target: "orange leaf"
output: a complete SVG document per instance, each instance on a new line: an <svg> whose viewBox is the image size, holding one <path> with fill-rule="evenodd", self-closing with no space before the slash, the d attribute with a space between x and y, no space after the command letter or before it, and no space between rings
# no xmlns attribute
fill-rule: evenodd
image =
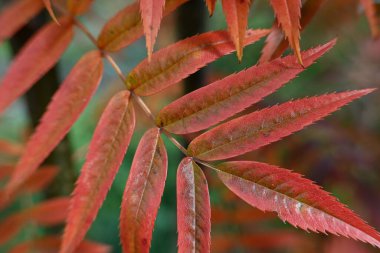
<svg viewBox="0 0 380 253"><path fill-rule="evenodd" d="M380 234L362 220L350 210L310 180L302 178L300 174L297 174L285 169L263 163L246 161L235 161L221 164L217 167L219 176L225 185L238 196L251 205L263 211L275 211L283 221L286 221L295 226L308 231L321 232L325 233L329 232L336 235L340 235L369 243L376 247L380 248Z"/></svg>
<svg viewBox="0 0 380 253"><path fill-rule="evenodd" d="M177 83L207 64L217 59L234 51L235 48L228 34L224 31L213 31L193 36L162 49L153 54L151 62L148 64L146 59L139 63L129 74L127 78L127 86L134 90L135 93L141 96L147 96L152 95ZM262 30L251 30L247 31L244 45L248 45L253 43L268 33L268 30Z"/></svg>
<svg viewBox="0 0 380 253"><path fill-rule="evenodd" d="M28 142L22 156L17 165L14 173L7 187L7 191L11 193L35 171L64 137L85 108L96 89L101 79L103 71L103 65L101 56L98 51L93 51L82 57L72 70L59 89L53 97L36 130Z"/></svg>
<svg viewBox="0 0 380 253"><path fill-rule="evenodd" d="M178 134L185 134L199 131L205 129L222 121L245 109L249 106L259 101L264 97L270 94L295 77L305 69L298 64L295 56L287 56L262 65L252 67L203 87L193 92L186 94L161 110L156 119L157 125L164 127L167 131ZM311 65L314 61L320 57L335 44L334 40L324 45L304 52L302 54L306 66Z"/></svg>
<svg viewBox="0 0 380 253"><path fill-rule="evenodd" d="M15 213L8 217L0 223L0 244L1 244L7 241L17 234L21 229L21 228L29 222L32 222L38 225L43 226L52 226L57 225L64 222L65 218L66 218L69 204L69 198L61 197L45 201L34 206L23 210L21 212Z"/></svg>
<svg viewBox="0 0 380 253"><path fill-rule="evenodd" d="M271 32L266 39L264 48L262 49L261 56L258 63L263 63L272 60L281 56L284 51L288 48L289 44L284 35L284 34L279 27L276 19L273 25ZM300 19L301 31L307 26L318 11L322 5L326 0L308 0L302 5L301 12L301 21Z"/></svg>
<svg viewBox="0 0 380 253"><path fill-rule="evenodd" d="M146 45L148 53L148 59L150 60L152 55L153 49L156 39L161 21L163 13L163 9L165 5L165 0L140 0L140 7L141 15L143 20L143 24L146 40Z"/></svg>
<svg viewBox="0 0 380 253"><path fill-rule="evenodd" d="M226 19L231 38L233 41L236 48L237 54L239 61L242 61L243 51L244 39L248 21L248 16L251 3L251 0L222 0L222 5L223 9Z"/></svg>
<svg viewBox="0 0 380 253"><path fill-rule="evenodd" d="M98 211L102 204L118 170L129 144L135 125L135 116L133 107L130 101L130 93L127 91L121 91L113 97L105 109L97 126L90 145L85 164L83 166L71 200L71 206L67 221L60 252L63 253L72 253L83 239L86 233L96 216Z"/></svg>
<svg viewBox="0 0 380 253"><path fill-rule="evenodd" d="M300 40L300 17L301 15L300 11L301 5L301 0L272 0L270 1L275 13L279 24L282 28L289 42L291 47L294 51L298 58L299 64L303 65L301 56L300 51L299 38Z"/></svg>
<svg viewBox="0 0 380 253"><path fill-rule="evenodd" d="M0 33L0 45L4 39L8 39L13 36L13 35L42 9L43 5L41 0L20 0L18 1L8 1L11 3L5 7L1 9L0 16L0 22L1 26ZM22 13L22 15L19 14Z"/></svg>
<svg viewBox="0 0 380 253"><path fill-rule="evenodd" d="M35 35L29 40L16 57L8 69L4 77L0 82L0 113L4 111L8 106L24 93L50 69L54 66L70 43L72 39L73 35L72 23L70 19L66 18L60 20L60 26L54 23L51 23L45 26Z"/></svg>
<svg viewBox="0 0 380 253"><path fill-rule="evenodd" d="M4 208L20 195L27 194L33 194L38 192L45 188L54 178L58 172L58 168L51 166L42 167L42 168L34 173L21 185L19 189L14 192L11 196L5 196L5 192L0 191L0 209ZM13 171L13 170L9 172L9 176ZM0 180L2 176L0 175ZM1 175L1 171L0 169L0 173Z"/></svg>
<svg viewBox="0 0 380 253"><path fill-rule="evenodd" d="M314 97L306 98L288 102L251 113L222 124L195 138L190 144L188 148L189 155L208 161L225 159L243 154L269 144L304 128L305 127L337 110L344 105L356 99L373 91L370 89L359 90L330 94Z"/></svg>
<svg viewBox="0 0 380 253"><path fill-rule="evenodd" d="M23 146L19 144L8 140L2 139L0 139L0 154L4 154L14 156L18 156L22 153L23 149Z"/></svg>
<svg viewBox="0 0 380 253"><path fill-rule="evenodd" d="M70 13L74 15L79 15L85 13L91 6L94 0L67 0L67 8Z"/></svg>
<svg viewBox="0 0 380 253"><path fill-rule="evenodd" d="M372 34L372 35L374 38L378 38L380 34L379 25L379 19L376 15L376 6L374 1L372 0L360 0L361 4L363 7L369 23Z"/></svg>
<svg viewBox="0 0 380 253"><path fill-rule="evenodd" d="M44 4L46 9L48 10L49 14L55 23L56 22L58 25L59 23L59 22L56 17L53 10L51 3L51 0L42 0Z"/></svg>
<svg viewBox="0 0 380 253"><path fill-rule="evenodd" d="M212 16L214 12L216 3L216 0L205 0L210 16Z"/></svg>
<svg viewBox="0 0 380 253"><path fill-rule="evenodd" d="M210 220L211 212L209 194L206 178L201 168L190 158L184 158L180 164L177 171L177 213L178 235L178 252L183 253L192 252L197 253L210 252L210 235L211 227Z"/></svg>
<svg viewBox="0 0 380 253"><path fill-rule="evenodd" d="M109 20L103 28L98 38L98 46L103 49L107 51L112 52L118 51L126 47L135 41L143 35L143 26L139 9L138 3L135 3L128 6L120 11L113 17ZM164 9L163 16L166 16L172 12L178 7L189 0L167 0Z"/></svg>
<svg viewBox="0 0 380 253"><path fill-rule="evenodd" d="M167 156L165 147L160 135L160 129L155 128L147 131L142 138L135 154L130 173L124 193L121 209L120 220L120 236L124 252L132 252L147 253L149 252L154 224L164 188L167 172Z"/></svg>

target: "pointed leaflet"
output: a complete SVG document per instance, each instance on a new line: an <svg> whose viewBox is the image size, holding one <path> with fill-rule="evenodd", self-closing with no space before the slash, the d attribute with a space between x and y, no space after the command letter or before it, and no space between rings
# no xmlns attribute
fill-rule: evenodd
<svg viewBox="0 0 380 253"><path fill-rule="evenodd" d="M207 181L200 167L190 158L184 158L179 165L177 172L177 213L178 235L178 253L186 253L190 252L195 253L199 253L210 252L211 210Z"/></svg>
<svg viewBox="0 0 380 253"><path fill-rule="evenodd" d="M70 13L74 15L79 15L85 13L91 6L94 0L67 0L67 8Z"/></svg>
<svg viewBox="0 0 380 253"><path fill-rule="evenodd" d="M316 97L306 98L288 102L258 111L232 120L216 127L194 139L188 147L189 155L208 161L224 159L240 155L276 141L297 131L328 115L342 106L356 99L373 91L372 89L360 90L329 94Z"/></svg>
<svg viewBox="0 0 380 253"><path fill-rule="evenodd" d="M140 0L140 9L143 22L144 31L146 39L146 45L148 53L148 59L150 60L152 55L153 49L156 39L160 25L163 13L163 9L165 5L165 0Z"/></svg>
<svg viewBox="0 0 380 253"><path fill-rule="evenodd" d="M376 8L375 1L373 0L360 0L361 4L363 7L369 23L372 34L373 37L375 38L379 37L380 33L379 26L380 25L378 17L376 15Z"/></svg>
<svg viewBox="0 0 380 253"><path fill-rule="evenodd" d="M58 252L61 241L61 236L45 236L40 238L29 241L24 242L19 244L10 250L9 253L28 253L32 252L45 253ZM111 253L111 247L107 245L94 242L90 241L83 241L78 247L76 253L84 253L88 252L93 253Z"/></svg>
<svg viewBox="0 0 380 253"><path fill-rule="evenodd" d="M135 3L128 6L120 11L113 17L109 20L103 28L98 38L98 46L103 49L107 51L112 52L118 51L126 47L135 41L143 35L143 26L139 9L138 3ZM166 0L163 16L166 16L172 12L178 7L189 0Z"/></svg>
<svg viewBox="0 0 380 253"><path fill-rule="evenodd" d="M251 4L251 0L222 0L222 5L224 13L227 23L229 32L232 39L236 48L237 54L239 61L241 61L243 55L243 51L244 39L247 26L248 20L249 9Z"/></svg>
<svg viewBox="0 0 380 253"><path fill-rule="evenodd" d="M309 180L304 178L300 175L287 170L270 165L256 162L242 161L224 163L218 166L218 173L221 179L228 188L248 203L264 211L276 211L281 219L305 230L310 230L316 232L329 232L337 235L341 235L366 242L380 248L380 234L368 225L351 211L333 197Z"/></svg>
<svg viewBox="0 0 380 253"><path fill-rule="evenodd" d="M130 173L124 193L121 209L120 220L120 236L123 248L123 252L135 252L148 253L150 246L154 224L161 200L164 188L167 172L167 155L165 147L160 135L160 129L156 128L147 131L141 140L134 157Z"/></svg>
<svg viewBox="0 0 380 253"><path fill-rule="evenodd" d="M275 60L267 64L259 65L229 76L199 89L180 98L161 110L156 121L158 125L164 127L167 131L178 134L183 134L200 131L228 118L260 100L264 97L272 93L305 69L300 66L294 56L289 56L284 58ZM302 54L305 66L308 66L321 56L335 44L335 40L324 45L307 51Z"/></svg>
<svg viewBox="0 0 380 253"><path fill-rule="evenodd" d="M301 0L270 0L272 6L276 15L278 23L282 28L289 42L291 47L294 51L298 58L300 64L302 65L302 58L301 58L299 41L300 35L300 14Z"/></svg>
<svg viewBox="0 0 380 253"><path fill-rule="evenodd" d="M86 106L94 93L101 79L103 71L103 65L101 55L97 50L84 55L75 66L53 97L35 132L31 137L27 144L23 154L17 165L17 166L7 187L7 192L12 192L33 173L65 136Z"/></svg>
<svg viewBox="0 0 380 253"><path fill-rule="evenodd" d="M11 64L2 80L0 82L0 113L4 111L9 105L25 92L51 68L54 66L70 43L73 36L73 29L71 19L60 19L60 26L54 23L51 23L42 28L38 33L31 38L18 54Z"/></svg>
<svg viewBox="0 0 380 253"><path fill-rule="evenodd" d="M42 0L44 4L46 9L48 10L49 14L55 23L56 22L58 25L59 23L55 15L51 4L51 0Z"/></svg>
<svg viewBox="0 0 380 253"><path fill-rule="evenodd" d="M273 25L271 31L266 40L264 48L262 49L261 56L258 62L263 63L269 61L281 56L284 51L288 48L289 44L285 37L283 31L278 27L278 23L276 19ZM301 17L300 21L301 29L302 30L307 26L318 11L322 5L326 0L308 0L302 5L301 12Z"/></svg>
<svg viewBox="0 0 380 253"><path fill-rule="evenodd" d="M148 64L145 59L131 71L127 78L127 86L134 90L135 93L142 96L148 96L156 93L172 85L177 83L207 64L221 57L234 51L234 47L232 42L228 35L225 31L213 31L194 36L178 42L165 48L160 50L153 54L151 62ZM253 43L268 33L268 30L248 30L246 36L245 45Z"/></svg>
<svg viewBox="0 0 380 253"><path fill-rule="evenodd" d="M69 203L69 198L64 197L60 197L43 202L36 205L32 207L25 209L18 213L13 214L4 219L0 224L0 245L7 241L17 234L22 228L25 225L29 222L32 222L40 226L50 226L57 225L64 222L67 214Z"/></svg>
<svg viewBox="0 0 380 253"><path fill-rule="evenodd" d="M216 3L216 0L205 0L210 16L212 16L214 12Z"/></svg>
<svg viewBox="0 0 380 253"><path fill-rule="evenodd" d="M43 4L41 0L21 0L19 1L8 1L11 3L5 7L1 9L0 16L0 22L1 26L0 33L0 45L4 39L8 39L13 36L16 32L32 18L43 8ZM22 15L19 14L22 13Z"/></svg>
<svg viewBox="0 0 380 253"><path fill-rule="evenodd" d="M130 93L127 91L121 91L114 96L109 103L104 111L98 124L91 142L88 153L71 200L70 210L67 221L60 252L65 253L72 253L83 239L86 233L96 216L98 211L102 204L118 170L129 144L135 125L135 116L133 106L130 102Z"/></svg>

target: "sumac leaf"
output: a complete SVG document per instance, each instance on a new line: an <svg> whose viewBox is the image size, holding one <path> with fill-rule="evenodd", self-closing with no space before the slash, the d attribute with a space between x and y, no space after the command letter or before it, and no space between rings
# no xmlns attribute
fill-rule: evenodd
<svg viewBox="0 0 380 253"><path fill-rule="evenodd" d="M210 202L207 181L200 167L190 158L184 158L179 165L177 172L177 213L178 235L178 253L187 253L189 252L198 253L210 252L210 238L211 222L210 224L211 213Z"/></svg>
<svg viewBox="0 0 380 253"><path fill-rule="evenodd" d="M328 232L366 242L380 248L380 235L372 228L350 210L326 192L309 180L304 178L300 175L287 170L270 165L256 162L244 161L237 161L233 162L228 162L217 166L219 176L226 186L241 198L251 205L265 211L276 211L281 219L305 230L310 230L316 232Z"/></svg>
<svg viewBox="0 0 380 253"><path fill-rule="evenodd" d="M65 197L61 197L45 201L34 206L23 210L21 212L15 213L8 217L0 223L0 244L2 244L10 239L14 236L21 230L24 225L27 225L28 222L32 222L40 226L50 226L57 225L64 222L67 215L69 204L69 198Z"/></svg>
<svg viewBox="0 0 380 253"><path fill-rule="evenodd" d="M273 24L271 31L266 40L264 48L262 50L261 56L258 62L263 63L269 61L281 56L283 52L287 49L289 45L288 40L287 41L283 32L279 27L277 20ZM301 29L302 30L307 26L318 11L322 5L326 0L308 0L302 5L301 12L301 17L300 21Z"/></svg>
<svg viewBox="0 0 380 253"><path fill-rule="evenodd" d="M86 233L96 216L98 211L102 204L118 170L128 147L134 130L135 122L135 116L133 106L130 102L130 93L127 91L121 91L114 96L109 103L103 113L94 133L85 162L83 166L71 200L70 209L64 234L60 252L65 253L72 253L83 239Z"/></svg>
<svg viewBox="0 0 380 253"><path fill-rule="evenodd" d="M376 14L376 8L375 1L373 0L360 0L362 6L363 6L365 14L366 14L368 22L369 23L372 35L374 38L378 38L380 34L379 25L380 25L380 21Z"/></svg>
<svg viewBox="0 0 380 253"><path fill-rule="evenodd" d="M74 15L79 15L85 13L91 6L94 0L67 0L67 8L70 13Z"/></svg>
<svg viewBox="0 0 380 253"><path fill-rule="evenodd" d="M0 139L0 154L4 155L14 156L20 156L23 150L23 146L21 144L8 140L4 139Z"/></svg>
<svg viewBox="0 0 380 253"><path fill-rule="evenodd" d="M222 0L222 5L224 13L227 23L229 32L232 39L236 48L237 54L239 61L241 61L243 54L243 48L245 35L248 22L248 16L251 3L251 0Z"/></svg>
<svg viewBox="0 0 380 253"><path fill-rule="evenodd" d="M235 48L227 32L223 31L213 31L194 36L178 42L156 52L152 56L151 62L149 64L144 60L135 67L130 73L127 78L127 86L134 90L135 93L142 96L147 96L152 95L180 81L209 63L221 57L234 51ZM251 44L267 34L269 30L249 30L246 35L245 45Z"/></svg>
<svg viewBox="0 0 380 253"><path fill-rule="evenodd" d="M4 111L8 106L24 93L50 69L54 66L70 43L73 36L72 20L65 18L60 20L60 27L55 23L51 23L45 26L35 35L31 38L14 59L0 83L0 113Z"/></svg>
<svg viewBox="0 0 380 253"><path fill-rule="evenodd" d="M48 10L49 14L55 23L56 22L58 25L59 23L56 17L52 7L51 0L42 0L44 4L46 9Z"/></svg>
<svg viewBox="0 0 380 253"><path fill-rule="evenodd" d="M210 16L212 16L214 12L216 3L216 0L205 0Z"/></svg>
<svg viewBox="0 0 380 253"><path fill-rule="evenodd" d="M300 37L300 20L301 14L300 10L301 6L301 0L269 0L275 12L278 23L282 28L289 42L291 47L298 58L300 64L302 65L302 60L300 52L300 45L299 41Z"/></svg>
<svg viewBox="0 0 380 253"><path fill-rule="evenodd" d="M58 252L61 241L61 236L45 236L40 238L25 242L19 244L10 250L9 253L28 253L32 252L45 253ZM95 242L89 241L83 241L78 247L75 253L111 253L111 247L107 245Z"/></svg>
<svg viewBox="0 0 380 253"><path fill-rule="evenodd" d="M45 166L34 173L14 192L9 196L4 196L7 194L2 190L0 190L0 210L8 205L15 199L20 195L26 194L30 195L38 192L45 188L54 178L58 172L58 168L53 166ZM9 171L9 176L13 171L13 170ZM1 174L0 177L1 180Z"/></svg>
<svg viewBox="0 0 380 253"><path fill-rule="evenodd" d="M112 52L118 51L126 47L135 41L143 35L143 26L142 22L138 3L133 3L120 11L113 17L109 20L103 28L98 38L98 46L103 49L107 51ZM166 16L172 12L178 7L189 0L167 0L164 9L163 16Z"/></svg>
<svg viewBox="0 0 380 253"><path fill-rule="evenodd" d="M12 176L11 180L7 186L7 191L12 192L34 172L64 137L85 108L100 82L103 71L103 65L101 56L98 51L92 51L83 56L74 67L53 97L36 130L28 142Z"/></svg>
<svg viewBox="0 0 380 253"><path fill-rule="evenodd" d="M156 39L160 25L163 13L163 9L165 5L165 0L140 0L140 9L143 22L144 31L146 39L146 44L148 55L148 59L150 60L152 55L153 49Z"/></svg>
<svg viewBox="0 0 380 253"><path fill-rule="evenodd" d="M120 220L120 236L123 248L123 252L136 252L147 253L149 252L154 224L161 200L164 188L167 172L167 167L168 163L166 150L158 128L154 128L147 131L142 138L135 154L130 172L124 193L121 209Z"/></svg>
<svg viewBox="0 0 380 253"><path fill-rule="evenodd" d="M276 141L297 131L330 114L349 102L373 91L372 89L359 90L330 94L314 97L306 98L288 102L248 114L220 125L199 136L192 141L188 148L189 155L196 157L203 160L217 160L224 159L240 155Z"/></svg>
<svg viewBox="0 0 380 253"><path fill-rule="evenodd" d="M288 56L281 59L277 59L269 63L252 67L248 69L232 75L201 88L182 97L172 103L161 110L157 117L157 125L164 127L167 131L178 134L185 134L200 131L228 118L260 100L264 97L272 93L305 69L299 65L295 56ZM314 61L320 57L335 44L334 40L324 45L302 53L305 67L311 65Z"/></svg>
<svg viewBox="0 0 380 253"><path fill-rule="evenodd" d="M32 18L38 13L40 12L43 7L43 4L41 0L21 0L17 1L9 1L10 4L5 7L1 9L0 16L0 22L1 26L0 33L0 44L2 41L11 37L24 25Z"/></svg>

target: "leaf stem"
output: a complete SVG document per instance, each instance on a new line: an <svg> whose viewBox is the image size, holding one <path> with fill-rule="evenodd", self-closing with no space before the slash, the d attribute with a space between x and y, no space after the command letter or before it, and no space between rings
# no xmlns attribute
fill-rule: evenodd
<svg viewBox="0 0 380 253"><path fill-rule="evenodd" d="M155 116L150 109L146 104L143 99L132 91L131 92L132 98L136 101L137 105L143 110L146 115L152 122L156 126L160 128L162 133L165 134L170 141L186 156L188 156L188 153L185 147L183 147L173 135L166 130L157 125L155 120ZM92 35L88 29L79 21L77 19L73 18L75 24L89 39L97 48L102 54L105 59L109 62L116 73L123 82L126 83L126 76L125 76L116 62L109 53L98 47L96 38Z"/></svg>

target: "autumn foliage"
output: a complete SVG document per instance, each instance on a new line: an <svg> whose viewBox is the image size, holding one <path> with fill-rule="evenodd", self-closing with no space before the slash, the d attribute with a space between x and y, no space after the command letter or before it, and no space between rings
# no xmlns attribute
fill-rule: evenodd
<svg viewBox="0 0 380 253"><path fill-rule="evenodd" d="M11 252L27 252L31 249L41 252L110 252L107 246L85 240L85 236L95 219L123 161L140 117L146 116L151 124L141 139L135 153L121 202L120 221L120 240L124 252L149 252L153 230L167 175L169 158L162 136L166 136L185 155L177 169L177 223L179 252L211 252L211 221L213 212L211 207L207 173L212 171L228 189L250 205L263 211L276 212L280 219L306 231L329 233L355 239L380 248L380 234L346 206L314 183L296 172L261 162L230 159L273 143L322 119L345 105L374 91L368 88L327 94L297 99L247 113L245 109L260 101L292 80L335 46L335 39L307 50L301 50L300 33L326 1L320 0L269 0L275 19L272 29L248 29L248 19L253 0L222 0L221 5L227 24L226 31L208 31L171 44L155 51L154 47L162 19L187 1L183 0L141 0L126 6L105 23L98 37L94 37L77 17L91 9L92 0L51 1L47 0L17 0L0 9L0 24L8 23L0 31L0 42L10 39L20 28L45 8L53 19L34 35L15 57L0 82L0 112L4 112L55 65L73 40L76 27L93 43L95 50L83 53L54 95L38 126L23 147L16 147L6 142L0 142L0 148L19 157L16 164L0 167L0 179L5 183L0 192L0 208L4 208L24 192L37 192L43 190L56 174L57 168L40 168L44 161L62 140L86 108L102 80L105 63L110 65L125 86L125 90L117 92L109 101L98 122L72 195L45 201L35 206L10 215L0 223L0 244L6 242L29 222L42 226L51 226L65 222L63 236L56 235L41 238L16 246ZM154 115L142 98L156 94L177 84L206 65L234 51L239 61L243 59L243 48L266 37L266 41L258 64L210 83L171 102ZM111 55L130 45L142 36L146 39L147 57L128 73L124 73ZM362 0L358 2L363 8L374 38L380 34L374 1ZM186 148L177 140L177 136L193 136ZM213 16L216 0L204 1ZM290 232L283 243L299 242ZM289 55L281 56L288 47L294 52ZM146 115L136 114L137 108ZM48 217L44 213L55 214Z"/></svg>

